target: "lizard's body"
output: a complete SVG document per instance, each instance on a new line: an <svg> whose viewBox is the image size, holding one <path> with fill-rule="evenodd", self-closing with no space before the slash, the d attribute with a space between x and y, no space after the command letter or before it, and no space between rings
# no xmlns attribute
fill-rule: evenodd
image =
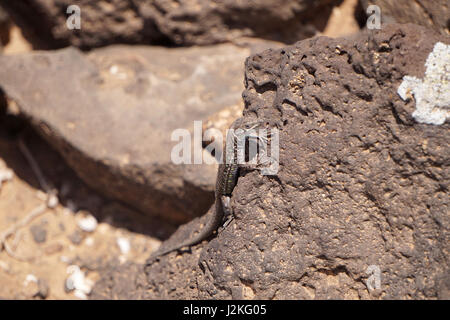
<svg viewBox="0 0 450 320"><path fill-rule="evenodd" d="M228 151L228 159L219 165L216 181L215 194L215 204L209 209L208 213L213 210L211 217L197 235L178 244L176 244L160 251L155 252L146 263L150 264L158 258L171 252L194 245L206 239L214 233L219 227L222 224L224 216L232 216L232 211L230 201L232 192L237 182L237 179L239 175L239 165L237 161L237 136L233 134L231 139L227 138L227 144L232 143L232 148L224 148L224 154ZM235 130L242 128L245 133L246 128L243 123L243 118L239 118L234 122L230 128ZM255 125L250 128L252 129L257 126Z"/></svg>

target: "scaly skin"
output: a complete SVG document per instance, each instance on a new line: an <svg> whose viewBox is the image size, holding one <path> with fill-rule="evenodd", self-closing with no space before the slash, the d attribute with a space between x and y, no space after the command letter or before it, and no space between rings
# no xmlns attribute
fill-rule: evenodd
<svg viewBox="0 0 450 320"><path fill-rule="evenodd" d="M198 243L210 237L219 227L223 221L224 215L231 217L232 215L232 210L230 204L230 200L232 192L237 182L237 179L239 175L239 165L236 160L236 146L237 136L233 136L233 157L231 161L224 161L225 163L219 165L216 181L215 194L215 204L209 209L207 214L212 214L212 216L196 236L181 243L172 246L160 251L155 252L147 261L147 265L152 263L160 257L169 253L185 247L189 247ZM253 129L260 125L255 122L244 123L243 118L239 118L231 125L230 129L237 129L241 128L245 131L249 129Z"/></svg>

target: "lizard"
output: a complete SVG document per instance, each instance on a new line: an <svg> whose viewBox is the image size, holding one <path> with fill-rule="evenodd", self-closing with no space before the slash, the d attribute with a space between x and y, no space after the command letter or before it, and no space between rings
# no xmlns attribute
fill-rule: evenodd
<svg viewBox="0 0 450 320"><path fill-rule="evenodd" d="M162 250L158 250L150 256L146 263L148 265L152 263L162 256L186 247L190 247L201 242L211 236L222 224L225 216L229 219L225 222L225 226L230 222L233 216L231 205L231 197L233 190L236 185L241 165L237 162L237 156L238 140L245 135L250 139L256 139L266 141L266 137L260 137L257 135L252 134L253 130L262 126L262 121L246 121L241 117L234 121L230 127L231 131L227 135L227 142L223 154L226 154L226 158L218 167L215 190L215 202L212 207L208 210L207 214L211 214L211 216L202 229L195 236L180 243L168 247Z"/></svg>

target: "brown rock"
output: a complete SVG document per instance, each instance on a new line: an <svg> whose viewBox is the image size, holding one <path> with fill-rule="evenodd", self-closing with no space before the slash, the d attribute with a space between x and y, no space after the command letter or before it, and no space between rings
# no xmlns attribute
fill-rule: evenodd
<svg viewBox="0 0 450 320"><path fill-rule="evenodd" d="M412 119L411 103L403 101L396 92L405 74L423 78L425 61L437 41L450 44L449 38L419 26L392 24L380 31L361 33L350 38L333 39L321 37L305 40L280 50L268 50L250 57L246 63L245 117L255 115L280 129L280 170L276 176L263 176L257 171L250 171L240 177L232 197L235 220L213 239L194 247L191 254L171 253L145 268L148 284L139 286L144 298L181 298L222 299L249 297L260 299L432 299L448 297L449 273L448 265L449 235L449 168L450 148L448 143L450 124L436 125L419 124ZM179 230L200 227L192 222ZM110 282L118 276L109 275Z"/></svg>
<svg viewBox="0 0 450 320"><path fill-rule="evenodd" d="M120 46L97 50L86 56L74 49L65 49L57 52L35 53L18 56L0 56L0 86L10 98L16 101L21 112L30 118L37 129L62 155L83 180L108 196L118 199L151 216L158 216L176 223L184 222L207 211L213 200L213 189L215 184L216 166L203 164L193 165L175 165L171 160L171 150L178 142L170 141L173 130L185 128L192 131L194 120L202 120L224 108L238 104L241 99L243 62L252 49L227 44L210 47L169 49L153 47L132 47Z"/></svg>
<svg viewBox="0 0 450 320"><path fill-rule="evenodd" d="M74 2L69 0L28 0L18 1L0 0L0 4L5 8L22 30L27 38L37 47L44 48L60 48L71 45L83 48L89 48L103 46L114 43L160 43L166 38L159 32L153 21L144 19L138 14L133 0L83 0ZM65 23L70 15L66 13L69 6L76 4L81 8L81 29L70 30Z"/></svg>
<svg viewBox="0 0 450 320"><path fill-rule="evenodd" d="M450 35L450 22L449 18L450 10L450 4L448 0L435 0L431 1L427 0L417 0L413 1L409 0L360 0L361 5L365 11L369 5L376 5L380 7L381 11L381 18L383 22L388 23L396 22L399 23L413 23L431 28L443 34Z"/></svg>
<svg viewBox="0 0 450 320"><path fill-rule="evenodd" d="M34 297L41 299L45 299L48 297L50 289L46 281L42 279L39 279L37 285L38 283L38 290L35 296Z"/></svg>
<svg viewBox="0 0 450 320"><path fill-rule="evenodd" d="M194 3L190 0L82 0L75 2L81 8L81 30L71 30L67 28L66 21L69 16L66 12L68 6L75 4L72 0L24 0L20 1L0 0L0 4L6 8L34 44L42 47L59 48L70 45L85 48L99 47L114 43L160 44L169 43L180 45L207 45L232 40L242 36L250 36L286 42L292 42L312 36L319 30L323 29L334 5L341 1L335 0L312 1L308 0L266 0L248 1L230 0L222 1L198 0Z"/></svg>
<svg viewBox="0 0 450 320"><path fill-rule="evenodd" d="M84 234L79 230L75 230L69 235L68 236L69 240L75 245L79 245L83 240L84 238Z"/></svg>

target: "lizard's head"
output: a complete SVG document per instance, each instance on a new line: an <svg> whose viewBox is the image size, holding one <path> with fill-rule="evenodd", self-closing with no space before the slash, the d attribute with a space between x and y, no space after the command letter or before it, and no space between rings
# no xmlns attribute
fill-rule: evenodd
<svg viewBox="0 0 450 320"><path fill-rule="evenodd" d="M243 118L239 118L234 121L230 128L231 130L227 136L227 142L226 144L227 148L243 148L244 151L245 161L255 158L260 150L264 150L267 148L267 144L270 139L271 134L265 130L265 122L261 120L254 120ZM252 148L250 144L254 145L256 141L256 148ZM226 154L234 155L235 151L231 150L232 152Z"/></svg>
<svg viewBox="0 0 450 320"><path fill-rule="evenodd" d="M259 120L249 119L242 117L234 121L230 128L233 129L232 135L236 140L239 136L243 136L247 139L254 139L264 142L268 141L266 137L260 136L258 130L264 128L265 121Z"/></svg>
<svg viewBox="0 0 450 320"><path fill-rule="evenodd" d="M262 128L264 124L264 121L260 120L247 119L243 117L241 117L234 121L230 128L231 129L241 129L245 131Z"/></svg>

